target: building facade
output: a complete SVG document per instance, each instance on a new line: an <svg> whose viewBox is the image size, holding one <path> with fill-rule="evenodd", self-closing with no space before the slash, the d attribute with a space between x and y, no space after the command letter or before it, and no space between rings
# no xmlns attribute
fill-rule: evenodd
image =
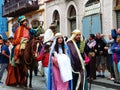
<svg viewBox="0 0 120 90"><path fill-rule="evenodd" d="M3 0L1 0L0 5L0 35L1 35L3 39L7 39L7 33L6 32L8 31L7 18L3 17L2 16L2 10Z"/></svg>
<svg viewBox="0 0 120 90"><path fill-rule="evenodd" d="M120 7L120 0L48 0L50 1L46 3L46 26L49 27L50 23L55 22L56 22L57 26L57 29L58 33L59 31L64 35L70 36L72 30L73 31L75 29L79 29L85 37L86 38L88 38L89 34L92 33L94 34L98 32L101 33L102 33L107 35L111 33L111 29L116 28L116 29L120 27Z"/></svg>
<svg viewBox="0 0 120 90"><path fill-rule="evenodd" d="M17 20L19 16L24 15L25 15L29 22L29 25L32 29L32 27L39 26L40 24L44 27L43 28L47 27L45 25L46 21L45 23L45 7L44 0L5 0L4 2L3 11L2 13L3 17L7 17L8 21L8 37L13 36L14 36L14 33L16 29L19 25Z"/></svg>
<svg viewBox="0 0 120 90"><path fill-rule="evenodd" d="M79 29L85 37L86 38L88 38L89 34L92 33L94 34L98 32L107 35L111 33L111 29L115 29L120 28L120 0L37 0L39 3L39 9L36 9L23 14L28 18L30 26L32 22L39 21L42 23L44 22L43 26L45 30L49 27L52 22L56 23L57 27L57 32L61 32L64 35L69 37L74 29ZM18 16L15 16L11 18L9 16L8 20L8 28L9 36L13 36L15 30L18 24L17 25L17 20ZM15 13L11 13L8 15L6 12L4 16L15 15L13 14ZM20 1L25 1L23 0L17 0ZM27 1L32 1L30 0L24 0ZM6 10L8 10L7 8ZM29 10L28 8L27 10ZM4 9L3 11L5 11ZM16 15L18 15L17 13Z"/></svg>

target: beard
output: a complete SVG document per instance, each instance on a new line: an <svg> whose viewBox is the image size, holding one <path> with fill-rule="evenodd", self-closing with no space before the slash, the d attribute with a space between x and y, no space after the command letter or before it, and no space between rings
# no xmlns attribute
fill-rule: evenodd
<svg viewBox="0 0 120 90"><path fill-rule="evenodd" d="M27 25L27 23L24 23L23 26L26 27Z"/></svg>
<svg viewBox="0 0 120 90"><path fill-rule="evenodd" d="M80 38L76 38L75 40L76 42L80 42Z"/></svg>

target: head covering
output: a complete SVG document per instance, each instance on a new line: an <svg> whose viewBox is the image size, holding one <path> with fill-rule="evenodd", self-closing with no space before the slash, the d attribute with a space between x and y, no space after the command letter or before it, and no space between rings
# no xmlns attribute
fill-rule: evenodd
<svg viewBox="0 0 120 90"><path fill-rule="evenodd" d="M72 35L68 41L69 41L73 40L71 41L75 42L74 38L75 38L77 34L82 34L81 33L80 30L76 29L72 32ZM82 35L80 37L80 52L83 53L85 45L85 40Z"/></svg>
<svg viewBox="0 0 120 90"><path fill-rule="evenodd" d="M61 33L57 33L56 32L55 37L63 37Z"/></svg>
<svg viewBox="0 0 120 90"><path fill-rule="evenodd" d="M81 34L81 33L80 30L76 29L71 33L72 35L68 41L70 40L74 40L74 39L77 34ZM83 40L83 36L81 35L81 40Z"/></svg>
<svg viewBox="0 0 120 90"><path fill-rule="evenodd" d="M57 38L62 37L64 36L60 33L56 33L55 36L55 37L52 44L51 49L52 53L54 49L56 44ZM64 39L63 38L65 49L66 47L66 43Z"/></svg>
<svg viewBox="0 0 120 90"><path fill-rule="evenodd" d="M80 30L76 29L71 33L74 34L81 34Z"/></svg>
<svg viewBox="0 0 120 90"><path fill-rule="evenodd" d="M18 22L20 23L25 20L27 20L25 16L23 15L18 17Z"/></svg>
<svg viewBox="0 0 120 90"><path fill-rule="evenodd" d="M52 40L54 38L54 34L51 29L47 29L44 34L44 42L42 43L45 43Z"/></svg>

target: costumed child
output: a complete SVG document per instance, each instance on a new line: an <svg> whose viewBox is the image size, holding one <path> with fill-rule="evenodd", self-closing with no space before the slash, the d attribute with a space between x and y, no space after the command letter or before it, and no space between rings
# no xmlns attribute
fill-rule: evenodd
<svg viewBox="0 0 120 90"><path fill-rule="evenodd" d="M45 80L46 80L46 84L47 86L47 82L48 78L47 80L48 76L48 67L49 57L50 45L46 44L44 48L44 51L40 53L40 55L35 59L38 61L42 61L42 65L44 70Z"/></svg>

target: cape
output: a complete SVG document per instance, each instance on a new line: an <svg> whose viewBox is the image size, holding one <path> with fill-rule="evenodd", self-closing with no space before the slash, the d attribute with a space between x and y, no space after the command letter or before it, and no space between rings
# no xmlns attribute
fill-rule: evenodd
<svg viewBox="0 0 120 90"><path fill-rule="evenodd" d="M73 73L78 74L78 78L76 88L76 90L84 90L85 84L85 77L86 79L85 74L85 68L82 56L81 57L80 51L77 47L76 43L72 40L71 40L67 42L67 44L70 50L71 56L71 62Z"/></svg>

